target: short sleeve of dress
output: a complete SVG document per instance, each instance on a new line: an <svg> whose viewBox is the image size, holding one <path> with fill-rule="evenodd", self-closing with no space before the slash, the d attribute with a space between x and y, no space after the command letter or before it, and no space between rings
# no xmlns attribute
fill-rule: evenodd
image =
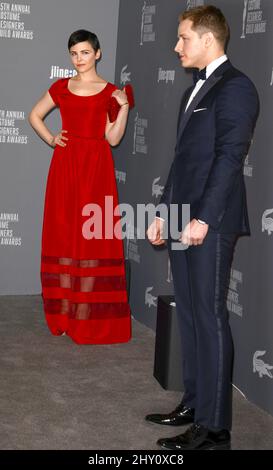
<svg viewBox="0 0 273 470"><path fill-rule="evenodd" d="M108 109L108 113L109 119L111 123L115 121L116 120L121 106L120 106L115 97L110 97ZM134 100L133 89L131 85L127 85L126 87L125 85L125 90L127 97L129 105L129 109L134 107Z"/></svg>
<svg viewBox="0 0 273 470"><path fill-rule="evenodd" d="M58 80L53 83L52 84L48 90L49 93L52 99L56 105L57 106L59 106L59 90L60 80Z"/></svg>

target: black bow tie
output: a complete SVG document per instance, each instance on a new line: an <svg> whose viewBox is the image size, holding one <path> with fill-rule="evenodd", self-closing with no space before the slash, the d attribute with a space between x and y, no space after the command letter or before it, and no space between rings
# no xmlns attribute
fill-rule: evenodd
<svg viewBox="0 0 273 470"><path fill-rule="evenodd" d="M206 78L206 67L200 70L196 69L197 70L194 70L193 74L193 78L195 85L198 81L199 80L206 80L207 76Z"/></svg>

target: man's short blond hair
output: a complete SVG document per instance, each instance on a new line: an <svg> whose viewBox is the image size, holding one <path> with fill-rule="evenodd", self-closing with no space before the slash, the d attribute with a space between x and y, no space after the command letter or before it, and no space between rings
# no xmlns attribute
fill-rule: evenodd
<svg viewBox="0 0 273 470"><path fill-rule="evenodd" d="M201 35L206 32L212 32L214 36L224 49L226 48L229 38L230 32L228 24L221 10L216 7L212 5L206 5L192 8L184 12L179 15L179 22L187 19L193 22L192 29Z"/></svg>

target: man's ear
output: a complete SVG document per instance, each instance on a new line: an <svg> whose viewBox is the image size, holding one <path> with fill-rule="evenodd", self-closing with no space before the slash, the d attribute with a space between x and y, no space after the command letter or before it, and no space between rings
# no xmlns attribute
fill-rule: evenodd
<svg viewBox="0 0 273 470"><path fill-rule="evenodd" d="M209 48L215 40L215 38L212 32L209 31L209 32L204 33L205 39L205 47Z"/></svg>

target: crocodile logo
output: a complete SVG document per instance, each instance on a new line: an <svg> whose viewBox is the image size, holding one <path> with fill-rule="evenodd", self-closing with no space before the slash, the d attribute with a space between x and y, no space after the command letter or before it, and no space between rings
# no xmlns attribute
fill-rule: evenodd
<svg viewBox="0 0 273 470"><path fill-rule="evenodd" d="M153 287L148 287L145 292L145 304L148 305L149 309L152 306L156 307L157 305L157 298L151 294Z"/></svg>
<svg viewBox="0 0 273 470"><path fill-rule="evenodd" d="M131 76L131 72L128 72L127 69L128 65L126 65L122 68L121 72L121 76L120 81L122 85L126 85L126 83L131 81L130 76Z"/></svg>
<svg viewBox="0 0 273 470"><path fill-rule="evenodd" d="M273 366L268 364L263 361L260 357L265 355L267 351L257 351L254 353L253 360L253 373L257 372L260 378L264 376L266 376L270 378L273 378L272 372L271 371L273 368Z"/></svg>
<svg viewBox="0 0 273 470"><path fill-rule="evenodd" d="M163 194L164 186L159 185L158 183L160 179L160 177L156 177L158 178L154 179L152 186L152 196L155 196L157 198Z"/></svg>

